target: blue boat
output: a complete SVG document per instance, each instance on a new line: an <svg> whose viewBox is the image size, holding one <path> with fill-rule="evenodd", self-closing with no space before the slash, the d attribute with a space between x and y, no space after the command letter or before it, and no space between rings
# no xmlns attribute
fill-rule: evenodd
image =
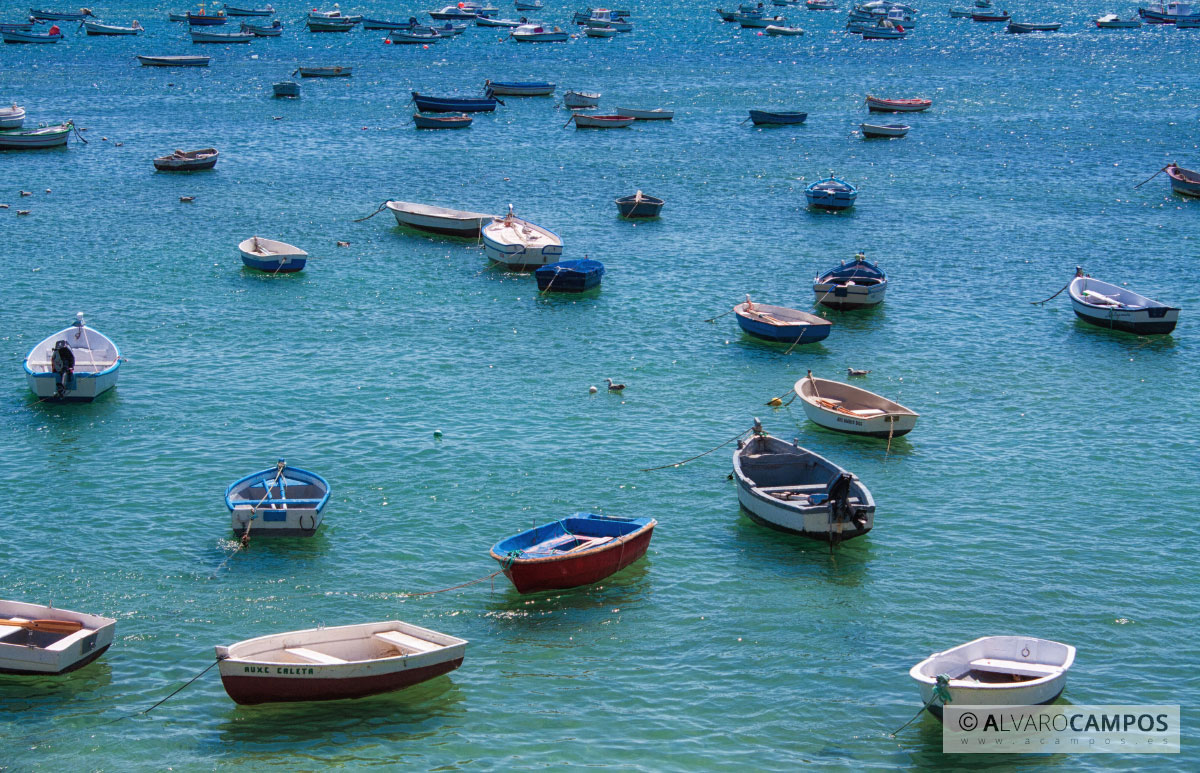
<svg viewBox="0 0 1200 773"><path fill-rule="evenodd" d="M273 84L273 93L275 97L300 97L300 89L299 84L291 81L284 81Z"/></svg>
<svg viewBox="0 0 1200 773"><path fill-rule="evenodd" d="M750 119L755 126L790 125L801 124L807 119L807 113L803 112L779 112L750 109L749 114Z"/></svg>
<svg viewBox="0 0 1200 773"><path fill-rule="evenodd" d="M555 84L544 82L495 82L488 80L485 83L485 93L504 96L551 96L556 88Z"/></svg>
<svg viewBox="0 0 1200 773"><path fill-rule="evenodd" d="M363 30L410 30L420 25L416 17L410 17L407 22L394 22L383 20L372 19L364 17L361 23Z"/></svg>
<svg viewBox="0 0 1200 773"><path fill-rule="evenodd" d="M653 218L658 218L665 201L661 199L643 194L639 189L635 194L618 198L615 202L618 208L620 217L632 219Z"/></svg>
<svg viewBox="0 0 1200 773"><path fill-rule="evenodd" d="M885 272L876 265L866 260L864 254L858 253L852 263L844 263L816 278L814 282L817 303L836 310L848 310L872 307L882 302L887 288L887 278Z"/></svg>
<svg viewBox="0 0 1200 773"><path fill-rule="evenodd" d="M843 210L854 205L858 192L855 186L840 178L830 177L810 184L805 191L809 206L822 209L833 210Z"/></svg>
<svg viewBox="0 0 1200 773"><path fill-rule="evenodd" d="M324 478L314 472L287 466L285 459L279 459L275 468L266 469L243 477L228 487L225 496L225 503L231 514L231 526L235 534L245 540L252 534L260 536L313 536L322 522L322 511L330 497L330 486Z"/></svg>
<svg viewBox="0 0 1200 773"><path fill-rule="evenodd" d="M1170 179L1172 188L1175 192L1185 196L1200 197L1200 173L1180 167L1173 163L1163 169Z"/></svg>
<svg viewBox="0 0 1200 773"><path fill-rule="evenodd" d="M747 298L746 302L735 307L734 311L740 326L747 334L764 340L794 344L804 344L813 343L825 339L831 331L832 323L818 316L802 311L767 304L753 303Z"/></svg>
<svg viewBox="0 0 1200 773"><path fill-rule="evenodd" d="M419 112L413 115L413 123L417 129L455 129L468 128L473 120L470 116L464 113L452 114L423 115Z"/></svg>
<svg viewBox="0 0 1200 773"><path fill-rule="evenodd" d="M584 292L600 285L605 269L601 262L585 258L580 260L561 261L543 266L534 271L539 291L572 292Z"/></svg>
<svg viewBox="0 0 1200 773"><path fill-rule="evenodd" d="M287 243L255 236L253 236L238 244L244 265L249 268L274 274L279 273L294 273L304 269L308 256L307 252Z"/></svg>
<svg viewBox="0 0 1200 773"><path fill-rule="evenodd" d="M474 98L455 97L451 98L441 98L422 95L414 91L411 98L420 112L456 112L461 113L484 112L493 112L500 101L492 97Z"/></svg>

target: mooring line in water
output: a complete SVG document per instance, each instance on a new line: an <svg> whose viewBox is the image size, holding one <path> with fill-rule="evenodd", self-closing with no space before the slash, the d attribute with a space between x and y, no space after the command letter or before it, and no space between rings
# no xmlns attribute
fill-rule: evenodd
<svg viewBox="0 0 1200 773"><path fill-rule="evenodd" d="M943 706L953 700L948 687L949 677L947 674L940 674L936 676L930 699L918 711L915 715L903 725L891 734L892 739L913 722L939 698L943 701Z"/></svg>
<svg viewBox="0 0 1200 773"><path fill-rule="evenodd" d="M1140 183L1134 186L1134 191L1152 180L1167 169L1167 166L1164 166L1153 175Z"/></svg>
<svg viewBox="0 0 1200 773"><path fill-rule="evenodd" d="M362 222L369 219L373 217L380 212L386 207L386 200L383 204L379 205L378 209L373 212L369 215L365 217L353 220L354 223Z"/></svg>
<svg viewBox="0 0 1200 773"><path fill-rule="evenodd" d="M653 471L681 466L689 462L707 455L746 435L749 430L744 430L728 440L709 450L697 455L676 463L641 469L640 471L645 472Z"/></svg>
<svg viewBox="0 0 1200 773"><path fill-rule="evenodd" d="M413 592L401 593L400 596L413 597L438 594L465 587L479 583L492 578L502 573L502 569L484 576L461 584L438 590L421 592Z"/></svg>

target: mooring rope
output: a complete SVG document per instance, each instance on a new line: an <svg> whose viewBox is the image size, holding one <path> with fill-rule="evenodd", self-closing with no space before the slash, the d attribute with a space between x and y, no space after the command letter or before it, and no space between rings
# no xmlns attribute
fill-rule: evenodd
<svg viewBox="0 0 1200 773"><path fill-rule="evenodd" d="M376 210L369 215L365 217L353 220L352 222L362 222L371 218L386 208L386 201L380 205L377 210Z"/></svg>
<svg viewBox="0 0 1200 773"><path fill-rule="evenodd" d="M1043 300L1035 302L1029 302L1033 305L1042 305L1046 303L1056 297L1068 288L1075 277L1072 277L1072 280L1065 285L1061 289L1051 296Z"/></svg>
<svg viewBox="0 0 1200 773"><path fill-rule="evenodd" d="M926 710L932 705L934 701L940 698L944 704L951 702L953 699L948 687L949 677L946 673L937 675L935 684L930 698L920 710L903 725L891 734L892 739L919 717Z"/></svg>
<svg viewBox="0 0 1200 773"><path fill-rule="evenodd" d="M1162 173L1171 165L1169 164L1159 170L1153 175L1140 183L1134 186L1135 190L1139 188L1143 185L1149 182Z"/></svg>
<svg viewBox="0 0 1200 773"><path fill-rule="evenodd" d="M401 596L410 597L424 596L438 594L458 589L479 583L493 578L504 571L501 569L479 578L457 585L437 590L421 592L409 592L400 594Z"/></svg>
<svg viewBox="0 0 1200 773"><path fill-rule="evenodd" d="M709 454L746 435L750 430L744 430L733 437L717 446L707 451L676 463L641 469L640 471L645 472L654 471L669 468L678 467Z"/></svg>

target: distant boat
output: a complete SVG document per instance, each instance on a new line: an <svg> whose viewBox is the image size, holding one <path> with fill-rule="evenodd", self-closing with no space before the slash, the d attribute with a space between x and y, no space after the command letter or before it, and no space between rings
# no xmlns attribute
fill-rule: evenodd
<svg viewBox="0 0 1200 773"><path fill-rule="evenodd" d="M577 514L525 531L500 541L491 548L491 557L498 562L519 593L569 589L599 582L635 562L645 554L658 521L650 517L627 518L584 513Z"/></svg>
<svg viewBox="0 0 1200 773"><path fill-rule="evenodd" d="M83 8L76 12L43 11L31 8L29 12L31 18L41 21L82 21L88 17L95 17L90 9Z"/></svg>
<svg viewBox="0 0 1200 773"><path fill-rule="evenodd" d="M632 117L638 120L672 120L674 115L674 111L661 108L645 109L616 107L617 114Z"/></svg>
<svg viewBox="0 0 1200 773"><path fill-rule="evenodd" d="M335 10L323 12L314 10L309 12L306 19L316 21L332 21L346 23L357 24L361 22L364 17L360 15L346 15L337 10L335 5Z"/></svg>
<svg viewBox="0 0 1200 773"><path fill-rule="evenodd" d="M268 17L276 12L273 6L269 5L264 8L253 9L236 7L225 4L223 7L224 12L229 16L236 17Z"/></svg>
<svg viewBox="0 0 1200 773"><path fill-rule="evenodd" d="M467 97L432 97L413 91L412 100L420 112L447 112L460 113L491 112L495 110L498 103L497 99L490 97L473 98Z"/></svg>
<svg viewBox="0 0 1200 773"><path fill-rule="evenodd" d="M0 131L0 149L40 149L67 145L69 137L74 129L73 123L69 121L63 124L29 129L19 129Z"/></svg>
<svg viewBox="0 0 1200 773"><path fill-rule="evenodd" d="M949 16L952 18L970 18L975 12L974 8L959 6L949 8Z"/></svg>
<svg viewBox="0 0 1200 773"><path fill-rule="evenodd" d="M986 8L975 11L971 17L973 21L980 22L1006 22L1010 20L1010 15L1007 11L995 9Z"/></svg>
<svg viewBox="0 0 1200 773"><path fill-rule="evenodd" d="M733 467L739 503L748 516L758 524L780 531L831 543L842 542L868 533L872 528L876 505L870 492L857 476L813 452L794 443L789 443L764 433L756 421L754 433L748 440L741 441L733 456Z"/></svg>
<svg viewBox="0 0 1200 773"><path fill-rule="evenodd" d="M615 202L621 217L632 219L653 218L658 217L665 202L661 199L643 194L641 190L637 190L635 194L618 198Z"/></svg>
<svg viewBox="0 0 1200 773"><path fill-rule="evenodd" d="M1191 3L1171 2L1154 4L1148 8L1139 7L1138 13L1147 23L1164 24L1173 24L1181 19L1200 18L1200 12L1193 12Z"/></svg>
<svg viewBox="0 0 1200 773"><path fill-rule="evenodd" d="M514 216L510 205L507 215L502 218L496 218L482 228L481 237L487 258L515 270L526 270L557 262L562 257L562 239L548 229Z"/></svg>
<svg viewBox="0 0 1200 773"><path fill-rule="evenodd" d="M601 93L597 92L585 92L569 91L563 94L563 103L566 108L587 108L597 106L601 97Z"/></svg>
<svg viewBox="0 0 1200 773"><path fill-rule="evenodd" d="M896 138L905 136L912 127L902 124L889 124L879 125L864 123L860 123L860 131L865 138Z"/></svg>
<svg viewBox="0 0 1200 773"><path fill-rule="evenodd" d="M458 210L437 206L401 201L386 201L385 205L393 214L398 225L432 233L468 238L479 238L482 227L496 218L494 215Z"/></svg>
<svg viewBox="0 0 1200 773"><path fill-rule="evenodd" d="M860 33L864 40L875 39L900 39L906 37L909 32L902 26L896 25L886 20L882 20L877 23L865 25L861 28Z"/></svg>
<svg viewBox="0 0 1200 773"><path fill-rule="evenodd" d="M417 19L411 16L407 22L396 22L367 18L364 17L361 23L363 30L408 30L420 26Z"/></svg>
<svg viewBox="0 0 1200 773"><path fill-rule="evenodd" d="M535 270L534 274L540 292L585 292L600 285L605 269L601 262L585 258L581 260L561 261L543 266Z"/></svg>
<svg viewBox="0 0 1200 773"><path fill-rule="evenodd" d="M401 690L451 672L463 662L468 641L397 620L354 625L325 627L262 636L215 648L218 667L225 691L236 703L246 705L269 703L352 699Z"/></svg>
<svg viewBox="0 0 1200 773"><path fill-rule="evenodd" d="M225 24L228 20L223 11L217 11L216 13L206 14L202 8L199 13L187 12L186 17L190 26L215 26Z"/></svg>
<svg viewBox="0 0 1200 773"><path fill-rule="evenodd" d="M514 5L516 10L521 11L533 11L543 9L544 5L540 0L515 0Z"/></svg>
<svg viewBox="0 0 1200 773"><path fill-rule="evenodd" d="M574 121L577 129L588 128L625 128L634 123L636 119L630 116L620 115L599 115L579 113L573 113L568 122Z"/></svg>
<svg viewBox="0 0 1200 773"><path fill-rule="evenodd" d="M550 28L540 24L524 24L514 29L509 35L518 42L565 42L569 37L568 33L555 26Z"/></svg>
<svg viewBox="0 0 1200 773"><path fill-rule="evenodd" d="M98 331L85 325L83 313L79 311L72 325L45 338L31 349L23 364L29 389L40 399L79 402L89 402L116 385L122 360L119 350L115 343Z"/></svg>
<svg viewBox="0 0 1200 773"><path fill-rule="evenodd" d="M136 55L142 66L173 67L207 67L212 58L205 56L152 56Z"/></svg>
<svg viewBox="0 0 1200 773"><path fill-rule="evenodd" d="M168 13L168 18L170 22L187 22L188 20L187 13Z"/></svg>
<svg viewBox="0 0 1200 773"><path fill-rule="evenodd" d="M13 130L21 128L26 115L25 109L13 103L10 107L4 108L0 108L0 130Z"/></svg>
<svg viewBox="0 0 1200 773"><path fill-rule="evenodd" d="M919 415L898 403L861 388L840 382L817 378L809 374L795 383L794 391L801 401L806 415L811 421L825 428L849 434L881 438L899 437L908 434L915 426Z"/></svg>
<svg viewBox="0 0 1200 773"><path fill-rule="evenodd" d="M917 112L929 109L932 105L932 101L924 98L896 99L879 98L868 95L865 100L870 112Z"/></svg>
<svg viewBox="0 0 1200 773"><path fill-rule="evenodd" d="M792 125L802 124L809 115L805 112L782 112L751 109L749 113L749 118L755 126L763 126Z"/></svg>
<svg viewBox="0 0 1200 773"><path fill-rule="evenodd" d="M443 39L440 34L430 29L416 29L412 30L394 30L389 33L388 38L393 44L426 44L436 43Z"/></svg>
<svg viewBox="0 0 1200 773"><path fill-rule="evenodd" d="M225 503L231 514L231 527L236 536L277 536L282 537L313 536L322 524L322 512L330 496L329 483L318 474L298 468L287 466L285 459L279 459L276 466L250 474L230 484L225 494Z"/></svg>
<svg viewBox="0 0 1200 773"><path fill-rule="evenodd" d="M58 26L53 26L48 33L35 33L16 30L9 31L9 30L0 31L0 37L5 43L18 44L50 44L59 42L64 37L60 32L56 31Z"/></svg>
<svg viewBox="0 0 1200 773"><path fill-rule="evenodd" d="M842 179L833 176L811 183L805 190L806 198L809 206L827 210L842 210L853 206L858 192L856 186Z"/></svg>
<svg viewBox="0 0 1200 773"><path fill-rule="evenodd" d="M838 6L835 0L806 0L805 4L807 9L812 11L823 10L834 10L838 8Z"/></svg>
<svg viewBox="0 0 1200 773"><path fill-rule="evenodd" d="M1097 326L1141 335L1170 334L1176 326L1180 310L1178 307L1171 307L1122 287L1086 276L1078 269L1068 288L1068 292L1076 315L1084 321Z"/></svg>
<svg viewBox="0 0 1200 773"><path fill-rule="evenodd" d="M606 39L615 37L618 33L617 29L611 25L597 26L590 25L585 28L584 32L586 37Z"/></svg>
<svg viewBox="0 0 1200 773"><path fill-rule="evenodd" d="M742 330L751 336L769 341L799 345L815 343L828 337L832 327L832 322L816 315L789 308L759 303L752 303L748 300L734 307L734 312L738 323Z"/></svg>
<svg viewBox="0 0 1200 773"><path fill-rule="evenodd" d="M459 6L450 5L444 7L438 11L429 11L428 14L432 19L439 20L468 21L474 19L481 14L479 13L480 7L476 4L469 5L460 3Z"/></svg>
<svg viewBox="0 0 1200 773"><path fill-rule="evenodd" d="M349 19L329 18L315 19L310 17L306 21L306 25L309 31L314 33L323 32L347 32L353 29L358 22Z"/></svg>
<svg viewBox="0 0 1200 773"><path fill-rule="evenodd" d="M329 77L351 77L353 67L334 66L332 67L299 67L297 71L302 78Z"/></svg>
<svg viewBox="0 0 1200 773"><path fill-rule="evenodd" d="M136 35L145 30L135 19L130 26L126 27L101 24L96 22L84 21L83 25L87 35L92 36L125 36Z"/></svg>
<svg viewBox="0 0 1200 773"><path fill-rule="evenodd" d="M1062 26L1061 23L1024 23L1009 21L1006 30L1011 33L1029 33L1039 31L1057 31Z"/></svg>
<svg viewBox="0 0 1200 773"><path fill-rule="evenodd" d="M17 31L28 32L32 31L34 25L33 22L0 22L0 31Z"/></svg>
<svg viewBox="0 0 1200 773"><path fill-rule="evenodd" d="M1185 196L1200 197L1200 173L1185 169L1173 163L1164 168L1170 180L1172 188L1175 192Z"/></svg>
<svg viewBox="0 0 1200 773"><path fill-rule="evenodd" d="M944 705L942 695L946 695L953 707L1046 705L1055 701L1065 689L1067 672L1073 664L1077 652L1073 646L1047 640L1021 636L987 636L931 655L910 669L910 677L918 684L922 701L933 715L942 720Z"/></svg>
<svg viewBox="0 0 1200 773"><path fill-rule="evenodd" d="M194 171L212 169L218 161L219 153L215 148L206 148L201 150L189 151L176 150L170 155L156 158L152 161L156 169L160 171Z"/></svg>
<svg viewBox="0 0 1200 773"><path fill-rule="evenodd" d="M462 34L467 29L467 24L454 24L448 21L445 25L433 26L428 28L437 33L443 37L453 37Z"/></svg>
<svg viewBox="0 0 1200 773"><path fill-rule="evenodd" d="M1175 25L1177 29L1200 29L1200 15L1189 17L1181 17L1177 19Z"/></svg>
<svg viewBox="0 0 1200 773"><path fill-rule="evenodd" d="M475 22L477 26L491 28L517 28L529 22L523 17L519 20L503 19L493 19L485 17L476 17Z"/></svg>
<svg viewBox="0 0 1200 773"><path fill-rule="evenodd" d="M740 14L736 16L736 20L742 28L760 29L764 29L769 26L787 26L787 20L784 16L780 15L768 17L768 16L756 14Z"/></svg>
<svg viewBox="0 0 1200 773"><path fill-rule="evenodd" d="M864 254L858 253L852 262L839 265L815 278L813 287L817 304L837 310L852 310L873 307L883 302L886 293L887 285L886 273L875 264L865 259Z"/></svg>
<svg viewBox="0 0 1200 773"><path fill-rule="evenodd" d="M217 33L193 29L189 31L193 44L243 44L251 42L255 36L251 34L245 34L240 32L234 33Z"/></svg>
<svg viewBox="0 0 1200 773"><path fill-rule="evenodd" d="M1135 17L1125 20L1121 19L1117 14L1110 13L1100 17L1094 21L1097 28L1108 29L1127 29L1140 28L1142 25L1142 19Z"/></svg>
<svg viewBox="0 0 1200 773"><path fill-rule="evenodd" d="M487 80L484 85L486 91L502 96L547 96L552 95L555 89L555 84L544 82L495 82Z"/></svg>
<svg viewBox="0 0 1200 773"><path fill-rule="evenodd" d="M276 97L300 97L300 89L299 84L291 81L278 82L273 84L273 95Z"/></svg>
<svg viewBox="0 0 1200 773"><path fill-rule="evenodd" d="M281 24L278 20L274 20L273 24L268 27L246 23L240 24L240 29L242 33L260 37L280 37L283 29Z"/></svg>
<svg viewBox="0 0 1200 773"><path fill-rule="evenodd" d="M451 113L430 114L426 115L418 112L414 114L413 121L416 128L423 129L458 129L470 127L474 119L466 113L455 114Z"/></svg>
<svg viewBox="0 0 1200 773"><path fill-rule="evenodd" d="M253 236L242 241L238 246L244 265L249 268L271 273L294 273L304 269L308 258L307 252L292 245L279 241Z"/></svg>
<svg viewBox="0 0 1200 773"><path fill-rule="evenodd" d="M805 34L803 28L776 25L768 25L765 29L766 34L770 36L801 36Z"/></svg>
<svg viewBox="0 0 1200 773"><path fill-rule="evenodd" d="M34 604L0 599L0 674L35 676L63 674L82 668L103 655L113 642L116 624L115 619L57 608L51 605Z"/></svg>

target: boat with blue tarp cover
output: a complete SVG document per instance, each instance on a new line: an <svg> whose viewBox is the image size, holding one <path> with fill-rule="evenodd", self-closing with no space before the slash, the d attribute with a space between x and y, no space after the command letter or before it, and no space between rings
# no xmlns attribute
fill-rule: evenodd
<svg viewBox="0 0 1200 773"><path fill-rule="evenodd" d="M605 269L601 262L585 258L581 260L560 261L540 267L534 272L539 290L543 292L584 292L600 286Z"/></svg>
<svg viewBox="0 0 1200 773"><path fill-rule="evenodd" d="M859 252L852 263L844 263L814 279L814 289L817 303L836 310L847 310L871 307L883 302L887 287L886 273L875 264L867 260L863 254Z"/></svg>
<svg viewBox="0 0 1200 773"><path fill-rule="evenodd" d="M457 113L490 112L494 111L499 101L492 97L471 98L467 97L432 97L414 91L411 98L420 112L453 112Z"/></svg>
<svg viewBox="0 0 1200 773"><path fill-rule="evenodd" d="M250 474L228 486L225 496L226 507L231 511L232 529L238 537L247 538L251 532L259 536L313 536L322 523L322 512L330 496L329 483L318 474L286 465L285 459L279 459L275 467Z"/></svg>
<svg viewBox="0 0 1200 773"><path fill-rule="evenodd" d="M628 566L645 554L658 521L650 517L629 518L585 513L576 514L520 533L500 541L492 547L490 553L520 593L573 588L598 582Z"/></svg>
<svg viewBox="0 0 1200 773"><path fill-rule="evenodd" d="M779 306L751 302L748 295L746 302L737 305L734 310L739 326L749 335L766 340L777 342L784 342L795 345L813 343L825 339L831 331L832 322L810 313Z"/></svg>

